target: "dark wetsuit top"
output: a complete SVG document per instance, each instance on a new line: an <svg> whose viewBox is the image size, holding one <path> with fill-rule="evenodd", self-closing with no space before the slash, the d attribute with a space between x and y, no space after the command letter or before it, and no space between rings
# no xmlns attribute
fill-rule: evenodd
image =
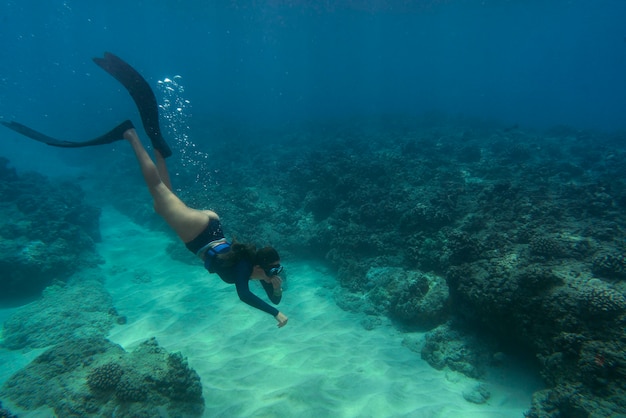
<svg viewBox="0 0 626 418"><path fill-rule="evenodd" d="M252 263L246 260L240 260L234 267L222 269L219 265L215 267L215 271L225 283L235 284L237 292L240 300L251 306L268 313L275 317L280 312L265 302L250 291L249 286L250 277L252 273L253 269ZM273 285L262 280L260 281L269 299L275 304L279 304L281 300L281 296L275 296L273 292Z"/></svg>

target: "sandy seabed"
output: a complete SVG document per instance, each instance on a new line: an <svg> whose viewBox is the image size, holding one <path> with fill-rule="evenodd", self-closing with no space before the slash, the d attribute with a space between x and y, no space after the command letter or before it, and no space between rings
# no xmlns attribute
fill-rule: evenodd
<svg viewBox="0 0 626 418"><path fill-rule="evenodd" d="M466 401L462 393L476 387L479 382L454 372L434 370L415 352L402 345L403 338L421 339L422 333L403 334L388 324L366 331L361 325L362 315L343 311L336 305L332 296L336 281L325 269L309 262L282 260L288 271L289 283L279 309L290 317L288 326L278 329L274 318L239 301L234 287L207 273L198 259L198 266L191 266L171 259L164 251L171 237L138 226L112 208L104 208L101 222L103 240L98 249L105 260L106 286L120 315L127 316L128 324L116 326L110 333L109 339L130 351L143 341L154 336L162 346L171 352L181 352L201 377L206 405L204 417L415 417L488 418L520 417L530 407L531 393L539 388L536 377L528 376L521 367L510 366L491 371L485 384L491 395L487 403L479 405ZM41 352L17 353L2 350L1 383ZM251 289L262 297L262 287L253 281Z"/></svg>

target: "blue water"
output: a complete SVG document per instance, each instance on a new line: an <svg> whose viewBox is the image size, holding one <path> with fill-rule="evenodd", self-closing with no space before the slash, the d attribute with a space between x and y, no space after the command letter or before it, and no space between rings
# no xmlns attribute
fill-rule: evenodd
<svg viewBox="0 0 626 418"><path fill-rule="evenodd" d="M182 75L196 115L217 115L253 126L261 124L278 125L305 120L352 115L391 113L413 114L428 111L482 118L530 127L561 125L609 130L626 128L626 30L623 24L626 6L622 0L490 1L268 1L96 1L4 1L0 6L0 116L60 131L77 120L95 127L107 127L134 111L134 106L120 87L89 60L109 50L126 59L151 81L174 74Z"/></svg>
<svg viewBox="0 0 626 418"><path fill-rule="evenodd" d="M287 1L194 1L172 0L138 1L5 0L0 6L0 121L16 120L55 137L79 140L99 135L124 119L140 120L135 104L120 84L90 61L109 50L127 61L149 81L162 103L166 93L157 86L167 77L181 81L171 99L188 100L182 113L169 108L165 115L181 118L163 126L176 151L172 163L177 187L208 186L213 205L237 209L225 214L230 222L256 216L289 196L256 191L255 170L289 168L291 180L300 169L297 152L260 156L258 167L246 161L245 142L226 130L235 127L269 141L262 133L278 131L310 155L316 140L328 144L335 136L315 135L315 126L327 126L329 120L365 139L373 138L372 148L388 137L369 127L391 116L416 121L423 115L487 121L511 128L500 131L503 148L516 139L507 136L514 126L526 132L557 126L613 132L626 129L626 0L559 0ZM126 143L81 150L51 149L0 127L0 157L8 157L14 166L79 180L95 206L113 202L149 226L165 229L162 221L146 221L150 207L135 209L133 198L145 192ZM621 168L612 155L595 155L585 161L562 165L573 170L567 186L575 190L580 179L602 183L608 177L620 179ZM473 149L480 155L510 156L512 166L518 151L541 155L542 144L530 134L519 136L530 146L500 150L477 131ZM446 134L438 134L423 157L435 173L444 159ZM463 171L458 179L490 182L508 174L508 168L500 173L487 171L483 180L475 172ZM350 134L347 139L335 168L352 159L352 152L366 143L352 143ZM546 137L546 153L560 159L558 139ZM588 141L577 147L566 143L562 156L581 156ZM235 148L234 161L207 153L213 148L225 153ZM81 169L88 166L106 177L113 172L113 179L96 179ZM410 135L399 143L417 147L431 144L425 132L426 140L414 144ZM514 407L520 410L529 404L532 387ZM307 168L312 179L325 178L313 163ZM263 223L254 233L280 234ZM617 179L613 191L615 201L624 202ZM241 164L248 173L229 171L228 164ZM607 171L599 181L592 176L604 163ZM229 204L250 197L250 207ZM306 206L302 225L314 220ZM587 141L586 136L572 139L564 128L566 141ZM389 146L387 163L400 151ZM528 160L520 159L518 169L509 170L517 175ZM220 197L221 189L243 194ZM292 298L291 303L309 303L311 299ZM223 133L211 135L221 122ZM211 373L204 373L202 382L210 382ZM347 407L345 416L360 416ZM298 126L314 127L309 131L292 129ZM233 306L240 305L230 288ZM161 251L166 242L152 243ZM417 158L415 150L402 158ZM101 190L102 184L121 184ZM135 257L134 248L122 252ZM387 178L384 174L363 182ZM284 154L294 161L279 161ZM293 188L302 191L309 182ZM173 139L171 128L180 128ZM593 194L600 201L605 192ZM193 162L191 170L180 169ZM364 332L359 324L354 333Z"/></svg>

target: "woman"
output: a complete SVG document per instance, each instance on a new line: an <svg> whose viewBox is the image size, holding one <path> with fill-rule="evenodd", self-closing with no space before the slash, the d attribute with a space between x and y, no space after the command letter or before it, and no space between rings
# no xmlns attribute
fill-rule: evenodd
<svg viewBox="0 0 626 418"><path fill-rule="evenodd" d="M154 201L155 210L172 228L191 251L203 260L208 271L217 274L226 282L235 284L239 296L242 301L275 317L280 328L287 324L288 317L256 296L249 289L249 280L260 280L270 300L276 305L280 302L282 294L281 279L278 275L283 271L278 253L270 246L257 251L253 246L235 243L231 244L225 240L218 215L211 211L202 211L189 208L172 192L170 179L165 161L172 153L160 131L158 107L155 95L146 80L131 66L116 55L106 52L103 57L93 58L94 62L120 82L127 90L137 105L145 130L151 141L155 152L156 165L145 150L130 120L125 121L105 134L87 141L75 142L53 138L17 122L0 121L1 124L27 137L51 146L69 148L93 146L108 144L124 139L128 140L133 148L148 188Z"/></svg>
<svg viewBox="0 0 626 418"><path fill-rule="evenodd" d="M276 319L278 327L287 325L288 317L253 294L249 289L249 280L260 280L270 300L275 304L279 304L282 296L281 279L279 275L283 269L280 263L280 258L276 250L270 247L255 250L252 246L237 243L229 244L224 237L218 215L214 212L207 210L203 211L189 208L172 192L171 183L165 160L159 150L155 148L156 165L152 160L143 146L134 128L130 128L123 133L123 137L131 144L141 169L145 181L154 202L155 211L163 218L186 245L188 249L202 259L208 271L217 274L226 282L235 284L239 298L247 304L270 314Z"/></svg>

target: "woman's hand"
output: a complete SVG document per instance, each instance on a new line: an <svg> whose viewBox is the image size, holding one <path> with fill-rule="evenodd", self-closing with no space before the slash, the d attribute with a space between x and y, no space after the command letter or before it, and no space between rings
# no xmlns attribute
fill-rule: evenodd
<svg viewBox="0 0 626 418"><path fill-rule="evenodd" d="M271 283L275 291L281 289L282 283L282 279L278 276L274 276L270 277L266 276L262 279L267 283Z"/></svg>
<svg viewBox="0 0 626 418"><path fill-rule="evenodd" d="M282 279L278 276L273 276L272 278L271 276L270 282L272 285L275 293L278 292L282 293Z"/></svg>
<svg viewBox="0 0 626 418"><path fill-rule="evenodd" d="M278 322L277 326L280 328L284 327L287 323L288 321L288 317L282 313L280 311L275 317L275 318Z"/></svg>
<svg viewBox="0 0 626 418"><path fill-rule="evenodd" d="M283 279L277 276L272 276L274 277L270 277L270 283L274 286L274 290L281 290L281 288L280 288L283 284Z"/></svg>

